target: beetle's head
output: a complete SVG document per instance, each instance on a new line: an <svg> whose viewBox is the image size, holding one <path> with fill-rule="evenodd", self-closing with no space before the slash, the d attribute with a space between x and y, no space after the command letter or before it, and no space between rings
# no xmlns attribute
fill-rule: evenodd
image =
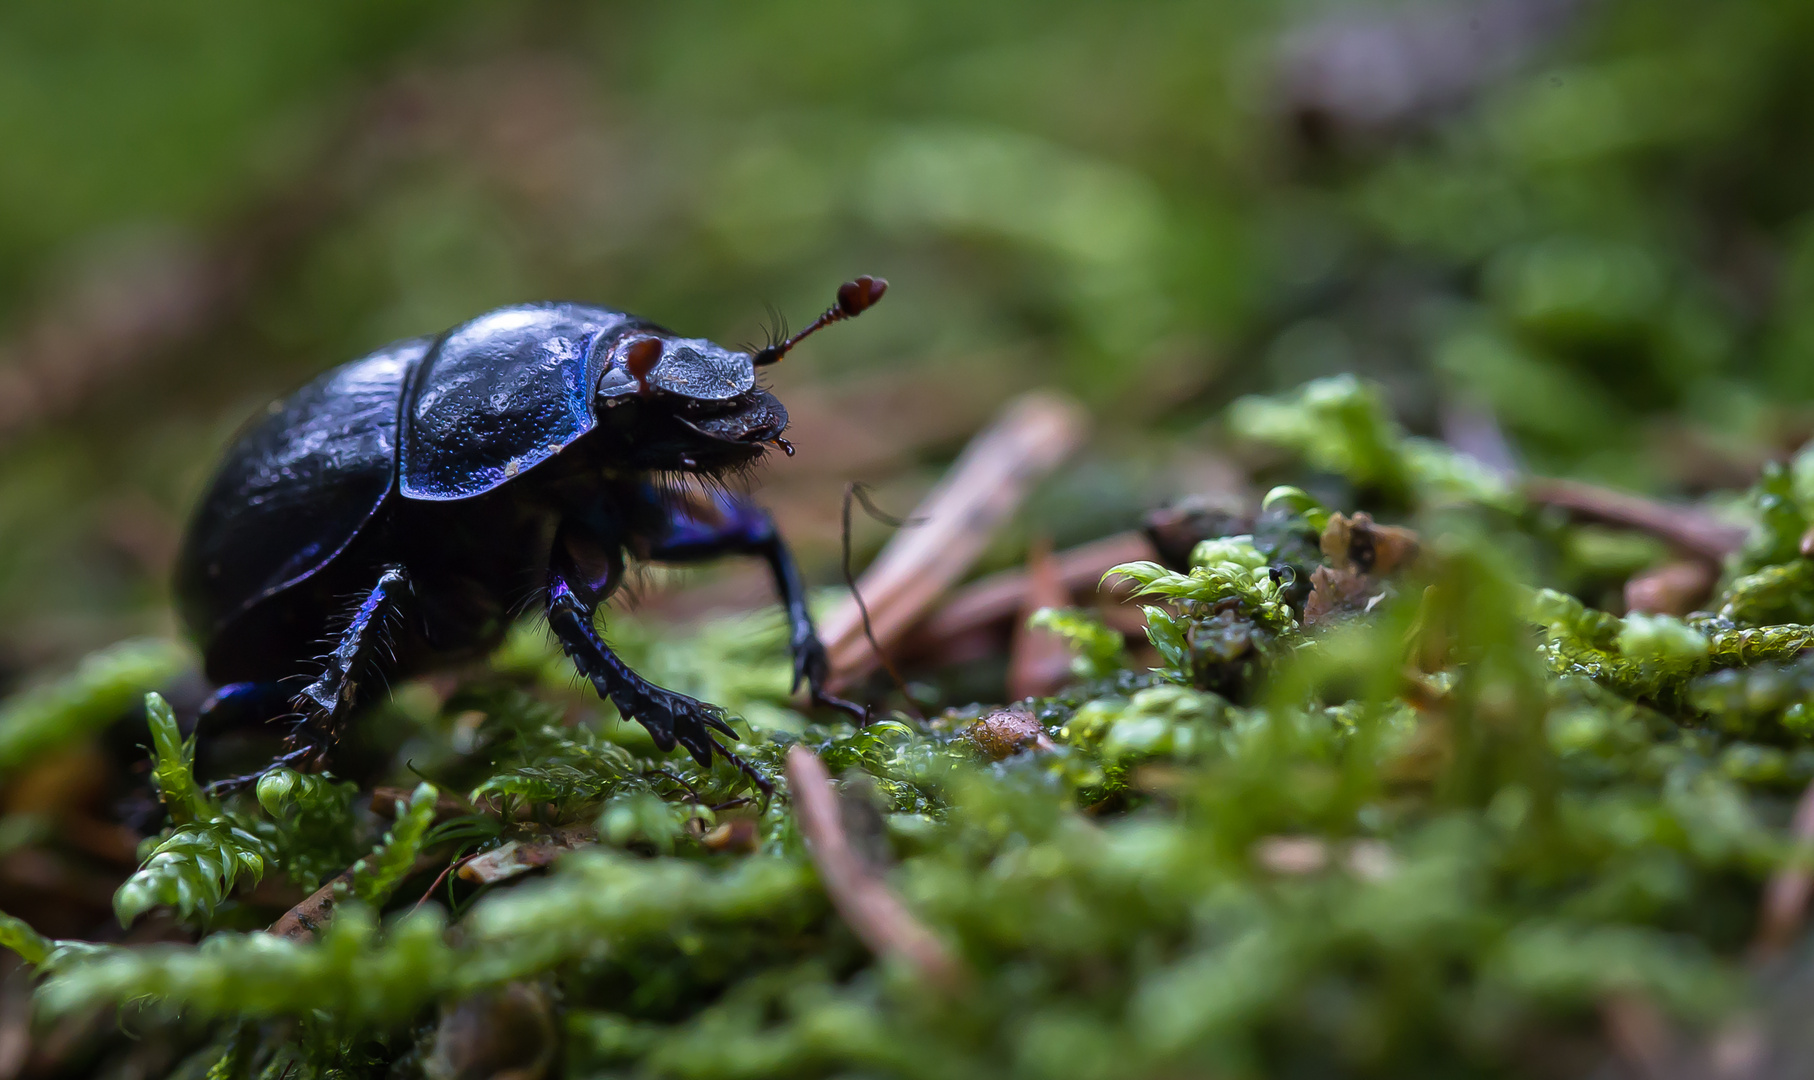
<svg viewBox="0 0 1814 1080"><path fill-rule="evenodd" d="M799 341L823 326L859 314L883 295L887 282L866 277L842 286L835 305L801 333L753 352L730 350L703 339L681 338L647 324L626 330L612 343L595 393L600 422L626 436L634 462L642 468L718 472L752 463L772 444L791 450L779 438L789 422L786 410L774 396L756 384L756 367L776 362Z"/></svg>
<svg viewBox="0 0 1814 1080"><path fill-rule="evenodd" d="M752 354L726 349L707 340L681 338L664 331L645 327L628 331L613 344L596 392L601 421L626 435L637 464L645 468L716 472L751 463L779 438L789 422L786 410L774 396L756 385Z"/></svg>

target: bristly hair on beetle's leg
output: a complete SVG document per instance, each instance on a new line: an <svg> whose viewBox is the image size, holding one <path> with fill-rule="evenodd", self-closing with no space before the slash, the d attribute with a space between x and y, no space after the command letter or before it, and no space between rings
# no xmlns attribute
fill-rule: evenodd
<svg viewBox="0 0 1814 1080"><path fill-rule="evenodd" d="M769 345L754 354L753 363L759 367L778 361L803 340L825 326L860 315L881 299L888 286L887 280L864 275L839 287L835 303L799 333Z"/></svg>
<svg viewBox="0 0 1814 1080"><path fill-rule="evenodd" d="M399 606L414 594L411 577L402 565L388 566L352 613L331 654L324 658L323 674L299 692L293 702L299 716L285 740L285 759L303 771L318 771L325 768L353 704L360 678L379 661L378 653L386 648L390 624L399 615Z"/></svg>

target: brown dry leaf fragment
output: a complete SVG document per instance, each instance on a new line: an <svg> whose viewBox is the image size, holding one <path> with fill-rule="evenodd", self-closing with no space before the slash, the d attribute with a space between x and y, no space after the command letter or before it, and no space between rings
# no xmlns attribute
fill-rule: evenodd
<svg viewBox="0 0 1814 1080"><path fill-rule="evenodd" d="M591 845L597 840L594 831L584 827L563 827L554 829L546 836L522 840L513 840L466 861L456 873L462 880L485 884L506 880L547 866L567 852Z"/></svg>
<svg viewBox="0 0 1814 1080"><path fill-rule="evenodd" d="M1306 626L1322 625L1337 617L1361 613L1367 609L1369 603L1377 594L1375 581L1367 575L1352 570L1318 567L1311 575L1312 590L1306 601L1304 619Z"/></svg>
<svg viewBox="0 0 1814 1080"><path fill-rule="evenodd" d="M1419 547L1418 535L1405 527L1377 525L1368 513L1360 512L1351 517L1339 514L1332 515L1322 535L1320 545L1324 554L1336 568L1383 576L1415 560Z"/></svg>
<svg viewBox="0 0 1814 1080"><path fill-rule="evenodd" d="M1027 749L1048 750L1054 748L1042 724L1032 715L1023 709L1003 709L986 715L965 728L960 735L990 759L999 761Z"/></svg>

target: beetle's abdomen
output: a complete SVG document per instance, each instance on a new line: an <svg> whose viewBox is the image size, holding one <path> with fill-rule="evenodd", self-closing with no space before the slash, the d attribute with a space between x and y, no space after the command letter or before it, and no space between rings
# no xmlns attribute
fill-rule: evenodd
<svg viewBox="0 0 1814 1080"><path fill-rule="evenodd" d="M250 423L240 434L200 503L186 535L177 565L176 592L183 621L209 654L239 616L318 571L349 544L391 492L395 473L398 420L405 387L432 339L420 338L397 343L325 374Z"/></svg>

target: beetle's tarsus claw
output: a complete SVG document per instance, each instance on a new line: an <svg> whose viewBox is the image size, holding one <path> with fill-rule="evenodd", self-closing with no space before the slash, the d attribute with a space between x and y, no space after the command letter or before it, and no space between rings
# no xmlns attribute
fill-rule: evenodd
<svg viewBox="0 0 1814 1080"><path fill-rule="evenodd" d="M821 641L810 633L793 643L794 665L794 679L791 692L798 693L803 686L812 688L816 695L829 676L829 658Z"/></svg>
<svg viewBox="0 0 1814 1080"><path fill-rule="evenodd" d="M862 705L830 694L819 687L815 686L811 694L811 700L814 705L826 707L842 712L851 717L860 726L867 726L871 719L870 709Z"/></svg>
<svg viewBox="0 0 1814 1080"><path fill-rule="evenodd" d="M206 785L207 794L216 797L240 793L254 788L261 779L274 769L285 767L311 772L320 771L325 764L326 751L312 745L303 745L286 751L275 758L260 771L214 781Z"/></svg>
<svg viewBox="0 0 1814 1080"><path fill-rule="evenodd" d="M869 722L869 712L865 707L830 694L824 688L830 677L829 657L818 637L809 635L794 641L794 678L791 692L797 694L804 687L808 689L812 705L828 707L844 713L853 718L861 727Z"/></svg>
<svg viewBox="0 0 1814 1080"><path fill-rule="evenodd" d="M660 750L668 752L678 745L703 767L710 767L712 752L725 753L712 736L714 731L736 741L742 737L728 722L722 710L694 698L645 683L637 692L625 695L625 700L613 699L621 714L642 724Z"/></svg>
<svg viewBox="0 0 1814 1080"><path fill-rule="evenodd" d="M691 738L680 739L680 744L700 767L709 769L711 765L713 749L718 745L713 741L701 743Z"/></svg>
<svg viewBox="0 0 1814 1080"><path fill-rule="evenodd" d="M715 750L745 775L756 788L762 792L765 804L774 796L774 784L759 770L739 756L722 746L714 743Z"/></svg>

